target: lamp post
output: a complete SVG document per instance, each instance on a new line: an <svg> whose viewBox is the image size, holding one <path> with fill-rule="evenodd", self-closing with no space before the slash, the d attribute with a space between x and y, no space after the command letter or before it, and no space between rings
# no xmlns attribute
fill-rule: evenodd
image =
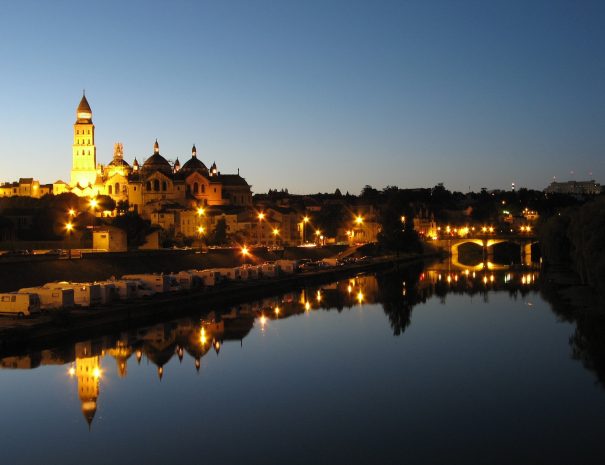
<svg viewBox="0 0 605 465"><path fill-rule="evenodd" d="M303 218L302 227L302 242L303 246L305 242L305 233L306 225L309 221L309 217L305 215Z"/></svg>
<svg viewBox="0 0 605 465"><path fill-rule="evenodd" d="M280 232L278 228L273 228L273 231L272 231L274 238L274 243L277 247L277 244L279 233Z"/></svg>
<svg viewBox="0 0 605 465"><path fill-rule="evenodd" d="M202 218L205 214L205 209L202 207L198 207L196 211L198 220L198 224L197 231L200 237L200 250L202 250L202 234L204 233L205 229L203 225L202 224Z"/></svg>
<svg viewBox="0 0 605 465"><path fill-rule="evenodd" d="M258 235L258 239L257 241L258 245L261 245L261 223L264 218L265 218L265 214L263 212L259 212L261 213L258 213L258 227L257 231Z"/></svg>
<svg viewBox="0 0 605 465"><path fill-rule="evenodd" d="M316 242L318 242L318 244L320 239L321 233L321 232L319 229L315 231L316 238Z"/></svg>
<svg viewBox="0 0 605 465"><path fill-rule="evenodd" d="M71 236L73 229L73 225L71 222L67 222L69 223L66 223L65 228L68 234L68 257L71 261L72 256L71 251Z"/></svg>
<svg viewBox="0 0 605 465"><path fill-rule="evenodd" d="M98 205L98 201L94 198L90 200L90 207L92 210L91 231L91 248L94 253L94 225L96 217L96 209Z"/></svg>

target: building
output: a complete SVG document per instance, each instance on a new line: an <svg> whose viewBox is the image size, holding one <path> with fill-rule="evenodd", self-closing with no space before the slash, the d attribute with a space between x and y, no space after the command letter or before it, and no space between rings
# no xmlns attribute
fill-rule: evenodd
<svg viewBox="0 0 605 465"><path fill-rule="evenodd" d="M543 191L546 193L580 195L597 195L601 193L601 188L600 184L595 182L595 180L590 180L588 181L576 181L558 182L554 181Z"/></svg>
<svg viewBox="0 0 605 465"><path fill-rule="evenodd" d="M40 197L46 194L58 194L70 192L80 196L88 196L107 195L117 202L127 202L130 210L137 212L149 220L166 209L185 211L194 209L200 206L229 206L250 207L252 203L251 187L240 174L222 174L214 161L209 169L198 156L197 149L193 146L190 158L181 166L177 156L175 163L171 163L161 154L158 140L153 145L153 152L141 165L135 157L131 165L125 159L123 145L119 142L114 145L113 157L107 165L98 163L95 141L95 128L92 109L84 94L76 110L76 120L73 127L72 162L69 183L59 180L52 184L44 185L30 178L23 178L15 183L5 183L0 186L0 196L17 196Z"/></svg>

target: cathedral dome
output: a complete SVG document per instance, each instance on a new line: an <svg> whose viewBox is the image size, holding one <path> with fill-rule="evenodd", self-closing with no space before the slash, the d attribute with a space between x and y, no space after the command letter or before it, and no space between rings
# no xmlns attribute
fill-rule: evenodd
<svg viewBox="0 0 605 465"><path fill-rule="evenodd" d="M208 170L204 163L196 157L192 156L186 163L184 163L179 172L184 175L188 175L196 171L202 173L200 174L208 175Z"/></svg>
<svg viewBox="0 0 605 465"><path fill-rule="evenodd" d="M159 145L156 139L154 146L154 154L145 161L142 167L143 175L147 176L156 171L159 171L166 175L170 177L173 171L170 164L164 157L160 155L159 150Z"/></svg>

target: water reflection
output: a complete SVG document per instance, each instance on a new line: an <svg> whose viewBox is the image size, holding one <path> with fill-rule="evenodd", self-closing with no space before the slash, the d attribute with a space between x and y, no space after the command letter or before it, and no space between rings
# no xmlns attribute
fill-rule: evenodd
<svg viewBox="0 0 605 465"><path fill-rule="evenodd" d="M128 378L128 363L140 364L144 357L154 365L158 382L171 374L165 367L175 357L182 363L191 363L191 372L200 374L203 358L210 353L219 354L224 343L235 342L243 346L243 341L255 326L262 332L273 322L317 311L334 311L341 312L353 309L370 312L373 304L380 304L395 335L401 335L411 325L413 308L435 296L444 303L450 294L479 295L485 302L493 292L505 292L515 299L537 289L540 281L538 272L530 269L497 271L451 270L447 264L424 268L421 263L410 267L382 272L375 275L364 275L316 287L303 288L298 291L194 317L175 320L79 342L73 345L4 356L0 361L1 368L30 369L45 365L65 365L67 377L76 383L81 410L88 426L92 425L102 395L104 379L109 370L115 370L119 379ZM603 356L595 363L594 350L601 354L605 353L602 342L593 348L597 339L579 325L572 342L575 355L600 373L605 365Z"/></svg>

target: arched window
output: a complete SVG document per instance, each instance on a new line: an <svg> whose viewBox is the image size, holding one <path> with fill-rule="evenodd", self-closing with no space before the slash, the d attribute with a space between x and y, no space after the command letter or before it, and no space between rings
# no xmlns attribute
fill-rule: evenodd
<svg viewBox="0 0 605 465"><path fill-rule="evenodd" d="M167 185L166 181L163 181L162 184L162 191L166 191L167 189Z"/></svg>
<svg viewBox="0 0 605 465"><path fill-rule="evenodd" d="M116 195L120 193L120 185L119 183L115 183L115 191Z"/></svg>
<svg viewBox="0 0 605 465"><path fill-rule="evenodd" d="M154 191L159 191L160 189L160 184L159 179L158 181L157 179L153 181L154 189Z"/></svg>
<svg viewBox="0 0 605 465"><path fill-rule="evenodd" d="M108 187L108 194L111 195L112 195L112 187L110 184Z"/></svg>
<svg viewBox="0 0 605 465"><path fill-rule="evenodd" d="M199 190L199 187L197 182L195 182L193 186L193 192L194 194L198 194Z"/></svg>
<svg viewBox="0 0 605 465"><path fill-rule="evenodd" d="M205 193L205 184L202 184L201 187L201 192L204 193Z"/></svg>
<svg viewBox="0 0 605 465"><path fill-rule="evenodd" d="M146 185L146 189L147 191L151 191L152 190L151 183L150 181L147 181Z"/></svg>

